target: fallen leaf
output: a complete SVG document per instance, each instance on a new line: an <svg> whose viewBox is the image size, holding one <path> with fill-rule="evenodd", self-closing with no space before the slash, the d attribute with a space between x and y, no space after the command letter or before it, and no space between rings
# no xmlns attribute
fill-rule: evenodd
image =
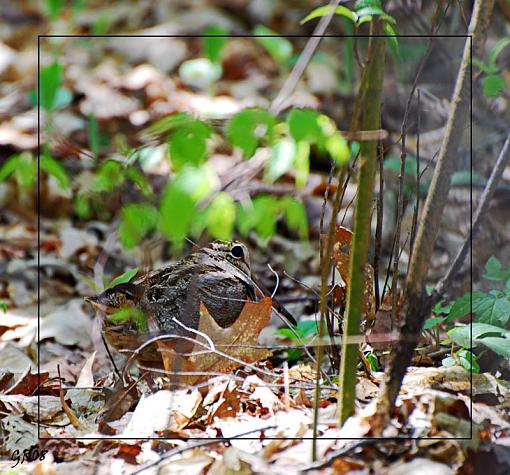
<svg viewBox="0 0 510 475"><path fill-rule="evenodd" d="M222 418L235 416L240 409L241 405L240 398L236 382L230 379L228 380L216 381L216 377L212 384L209 385L209 389L203 401L202 406L208 410L205 419L205 423L210 424L214 417Z"/></svg>
<svg viewBox="0 0 510 475"><path fill-rule="evenodd" d="M87 359L81 371L76 383L76 387L94 387L94 378L92 370L92 366L93 366L96 354L95 350Z"/></svg>
<svg viewBox="0 0 510 475"><path fill-rule="evenodd" d="M191 385L210 379L209 373L227 373L241 366L245 363L252 363L266 358L272 354L268 349L254 347L258 344L258 337L263 328L268 324L271 317L272 307L272 300L267 297L258 302L247 302L235 323L227 328L221 328L210 315L204 304L200 302L200 323L196 340L186 357L176 352L174 342L158 341L157 345L162 355L165 370L172 373L185 372L194 372L200 374L172 375L173 381L178 380L180 384ZM214 348L210 347L212 342Z"/></svg>
<svg viewBox="0 0 510 475"><path fill-rule="evenodd" d="M248 363L259 361L270 356L271 352L266 349L249 347L258 345L258 337L261 331L270 321L272 309L272 300L267 297L258 302L247 302L244 307L239 317L233 325L225 329L219 326L206 309L205 305L201 301L201 311L199 331L207 335L222 352L230 356ZM229 372L239 367L243 364L216 353L203 353L191 356L190 360L197 371ZM193 351L199 351L205 348L201 345L194 344Z"/></svg>
<svg viewBox="0 0 510 475"><path fill-rule="evenodd" d="M2 419L2 426L7 435L4 440L5 445L5 449L12 453L16 450L22 451L30 448L38 443L38 429L36 425L23 420L22 416L13 415L9 415Z"/></svg>
<svg viewBox="0 0 510 475"><path fill-rule="evenodd" d="M162 390L148 396L143 395L139 401L131 419L122 435L122 438L134 437L135 438L144 438L153 436L155 432L172 431L178 431L187 425L196 412L202 399L199 391L195 389L191 391L185 390L172 391L166 390Z"/></svg>
<svg viewBox="0 0 510 475"><path fill-rule="evenodd" d="M349 283L350 252L353 234L351 230L341 226L337 226L335 234L335 241L333 247L333 254L332 258L336 268L345 284L341 287L345 288L345 294L346 296ZM374 272L372 266L367 263L364 270L365 278L364 294L363 298L364 304L364 312L365 318L369 326L374 319L375 311L374 282ZM321 238L324 244L327 242L327 235L323 234ZM341 298L340 294L337 299Z"/></svg>

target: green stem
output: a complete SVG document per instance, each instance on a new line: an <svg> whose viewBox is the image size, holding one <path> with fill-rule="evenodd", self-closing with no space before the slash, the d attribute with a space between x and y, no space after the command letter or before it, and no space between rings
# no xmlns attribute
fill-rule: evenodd
<svg viewBox="0 0 510 475"><path fill-rule="evenodd" d="M377 160L377 140L361 142L361 154L358 171L358 189L354 220L353 237L350 264L346 314L344 325L340 377L339 411L341 424L354 412L355 390L358 356L358 336L360 332L360 324L364 307L365 267L367 263L370 243L372 201L375 184L375 172ZM362 122L362 130L375 130L380 129L381 99L384 61L385 37L371 36L369 46L367 67L367 85L364 102ZM381 31L381 21L372 24L372 31L374 35L379 35Z"/></svg>

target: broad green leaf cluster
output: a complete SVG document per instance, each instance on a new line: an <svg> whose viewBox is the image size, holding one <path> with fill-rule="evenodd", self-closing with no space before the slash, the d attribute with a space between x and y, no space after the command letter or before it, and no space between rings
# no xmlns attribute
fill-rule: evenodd
<svg viewBox="0 0 510 475"><path fill-rule="evenodd" d="M467 368L471 367L476 372L476 368L471 364L472 359L471 350L479 346L484 346L502 356L510 357L510 332L508 328L510 321L510 267L504 270L499 260L493 256L486 262L484 279L497 281L503 286L503 290L494 290L487 292L469 292L449 303L441 302L437 304L433 310L434 316L425 322L424 329L431 329L441 324L452 324L472 313L472 324L456 324L447 333L450 340L460 346L461 350L451 357L447 358L443 363L447 366L453 364L449 358L453 358Z"/></svg>

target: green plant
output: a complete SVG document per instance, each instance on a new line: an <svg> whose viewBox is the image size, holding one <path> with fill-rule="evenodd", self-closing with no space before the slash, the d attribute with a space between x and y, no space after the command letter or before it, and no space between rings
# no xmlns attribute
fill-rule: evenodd
<svg viewBox="0 0 510 475"><path fill-rule="evenodd" d="M103 288L106 289L111 288L117 285L128 282L138 273L139 269L137 266L136 268L130 269L126 271L120 275L114 278L109 281L103 274L102 279ZM83 275L79 274L80 278L90 285L92 289L96 292L101 292L101 290L95 282L91 279Z"/></svg>
<svg viewBox="0 0 510 475"><path fill-rule="evenodd" d="M305 343L305 344L317 335L318 331L317 326L317 322L314 320L307 320L305 321L301 321L295 326L293 326L294 332L287 328L278 329L275 334L284 337L290 340L293 344L301 346ZM302 356L303 352L300 348L293 348L288 350L287 351L287 361L297 361Z"/></svg>
<svg viewBox="0 0 510 475"><path fill-rule="evenodd" d="M510 36L497 41L491 50L488 56L487 63L485 63L481 60L477 58L473 58L472 63L483 72L482 85L484 95L489 98L494 98L498 97L505 86L505 81L498 68L496 61L498 56L504 48L510 45Z"/></svg>
<svg viewBox="0 0 510 475"><path fill-rule="evenodd" d="M477 361L476 355L470 351L463 349L456 351L452 356L445 357L442 361L442 365L446 368L454 366L459 365L463 367L467 370L476 373L480 373L480 367Z"/></svg>
<svg viewBox="0 0 510 475"><path fill-rule="evenodd" d="M4 181L12 175L19 188L25 192L32 190L37 180L37 161L30 152L24 152L11 156L0 169L0 181ZM59 162L49 155L43 154L40 159L40 167L42 171L55 178L61 188L66 189L70 188L70 178L65 168Z"/></svg>
<svg viewBox="0 0 510 475"><path fill-rule="evenodd" d="M468 292L451 302L439 302L433 309L434 316L425 321L424 329L433 329L445 324L450 326L447 334L449 339L461 347L461 351L465 349L471 350L481 345L502 356L510 357L510 333L507 329L510 322L510 267L503 270L498 258L492 257L486 262L484 279L495 281L500 283L501 290L492 290L488 292ZM451 325L471 312L473 316L472 323L464 325ZM452 360L447 360L449 364Z"/></svg>
<svg viewBox="0 0 510 475"><path fill-rule="evenodd" d="M64 67L57 61L54 62L42 68L39 73L40 89L40 94L39 101L40 105L46 112L50 112L56 109L63 108L70 104L72 98L72 94L70 90L62 86ZM37 105L38 101L37 89L32 89L28 94L29 100L33 105Z"/></svg>
<svg viewBox="0 0 510 475"><path fill-rule="evenodd" d="M365 352L365 354L364 355L370 366L370 370L373 372L380 371L381 367L378 356L377 355L373 350L372 350Z"/></svg>
<svg viewBox="0 0 510 475"><path fill-rule="evenodd" d="M212 63L217 64L221 64L221 59L222 53L227 43L228 39L228 32L224 28L217 26L211 26L205 29L203 40L203 50L206 56Z"/></svg>
<svg viewBox="0 0 510 475"><path fill-rule="evenodd" d="M218 26L210 26L205 30L202 42L202 47L205 57L192 59L183 62L179 69L179 74L183 82L191 86L208 90L213 94L215 84L221 77L223 73L221 60L222 54L228 40L228 32L224 29Z"/></svg>
<svg viewBox="0 0 510 475"><path fill-rule="evenodd" d="M280 36L270 29L263 25L257 25L253 31L256 41L265 48L270 55L280 66L289 67L290 65L293 49L292 45L289 40Z"/></svg>
<svg viewBox="0 0 510 475"><path fill-rule="evenodd" d="M104 206L106 197L118 190L127 183L133 183L140 192L144 198L151 198L153 194L152 188L147 178L133 165L128 164L129 158L122 162L115 159L107 159L102 162L96 170L93 177L90 181L83 184L77 191L74 198L75 210L77 215L82 219L86 219L90 217L94 211L100 216L105 216Z"/></svg>
<svg viewBox="0 0 510 475"><path fill-rule="evenodd" d="M396 19L384 12L381 4L381 0L357 0L355 3L355 9L352 10L347 7L342 5L336 6L323 6L315 9L301 21L301 25L313 19L325 16L329 14L333 11L335 15L339 15L349 20L354 25L356 32L361 25L371 22L373 16L377 16L384 21L383 30L388 38L389 44L394 54L398 56L399 46L395 31L392 25L396 24Z"/></svg>
<svg viewBox="0 0 510 475"><path fill-rule="evenodd" d="M142 235L156 228L175 245L180 246L187 235L198 236L205 230L214 238L230 239L236 227L243 236L254 230L265 240L275 233L277 220L283 218L290 229L298 233L303 240L307 238L307 223L305 209L300 201L290 196L279 198L267 195L260 195L237 204L231 196L224 192L218 193L218 178L207 162L209 142L218 132L208 124L185 113L178 113L162 118L144 130L148 136L159 136L168 143L168 156L175 175L165 188L159 203L159 217L149 221L130 219L130 226L140 230L134 240L124 240L134 246ZM226 124L224 138L233 146L239 148L245 158L249 160L260 146L266 147L269 151L264 170L264 179L271 184L290 170L294 173L297 188L304 186L308 177L310 153L312 146L320 154L327 155L338 164L346 163L351 155L351 150L331 119L313 110L303 109L291 110L284 119L278 119L265 110L256 108L248 108L234 115Z"/></svg>
<svg viewBox="0 0 510 475"><path fill-rule="evenodd" d="M148 330L148 326L147 321L143 312L139 309L132 307L126 307L118 310L108 315L108 319L111 323L116 324L123 324L131 320L135 325L136 330L140 334L146 334Z"/></svg>

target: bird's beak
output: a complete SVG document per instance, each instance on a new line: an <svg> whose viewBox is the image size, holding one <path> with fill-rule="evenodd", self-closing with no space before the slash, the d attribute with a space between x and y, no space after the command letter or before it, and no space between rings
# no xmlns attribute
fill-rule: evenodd
<svg viewBox="0 0 510 475"><path fill-rule="evenodd" d="M110 306L104 304L99 301L98 296L93 296L91 297L85 297L84 300L88 303L89 303L93 306L94 310L102 312L109 313Z"/></svg>

